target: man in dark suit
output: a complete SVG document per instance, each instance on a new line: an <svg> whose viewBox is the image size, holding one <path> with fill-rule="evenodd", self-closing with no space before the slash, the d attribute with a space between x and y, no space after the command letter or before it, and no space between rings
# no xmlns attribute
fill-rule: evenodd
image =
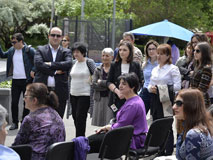
<svg viewBox="0 0 213 160"><path fill-rule="evenodd" d="M63 118L64 113L66 104L66 100L67 100L69 95L68 90L68 73L71 68L72 64L72 62L71 53L69 49L66 49L59 45L62 39L62 33L61 29L57 27L53 27L50 31L48 36L49 40L49 44L43 46L39 46L36 53L34 58L34 62L36 69L35 77L34 82L40 82L46 84L49 90L50 91L54 91L58 97L59 101L59 107L56 109L60 116Z"/></svg>

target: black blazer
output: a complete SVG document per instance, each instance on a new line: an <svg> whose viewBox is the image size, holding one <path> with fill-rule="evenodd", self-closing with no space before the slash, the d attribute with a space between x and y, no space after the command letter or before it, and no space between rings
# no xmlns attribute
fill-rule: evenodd
<svg viewBox="0 0 213 160"><path fill-rule="evenodd" d="M108 86L112 83L116 85L117 89L119 87L119 83L118 78L121 74L121 61L119 62L113 62L111 65L110 70L108 75L107 84ZM139 63L134 61L130 63L129 69L129 73L133 72L138 76L140 85L141 87L142 81L142 77L141 73L142 71ZM114 93L110 92L109 104L107 105L112 106L110 105L115 104L118 109L124 104L125 100L120 100Z"/></svg>
<svg viewBox="0 0 213 160"><path fill-rule="evenodd" d="M34 80L34 82L39 82L43 83L47 85L47 82L48 76L54 76L55 80L55 91L59 99L68 99L68 94L69 96L68 89L68 78L69 70L70 70L72 66L72 62L71 51L60 46L57 53L56 58L54 63L50 47L49 45L44 45L46 46L39 46L37 49L34 59L34 64L36 68L36 72ZM61 70L65 73L63 74L55 74L56 70ZM44 63L47 62L52 62L50 66Z"/></svg>

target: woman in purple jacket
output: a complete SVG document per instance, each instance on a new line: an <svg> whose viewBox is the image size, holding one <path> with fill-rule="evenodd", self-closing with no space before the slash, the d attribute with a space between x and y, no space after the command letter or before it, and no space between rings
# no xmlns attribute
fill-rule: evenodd
<svg viewBox="0 0 213 160"><path fill-rule="evenodd" d="M12 146L23 144L28 144L32 146L32 160L45 160L45 156L48 148L52 143L58 142L65 141L65 130L63 121L59 115L54 108L58 107L58 99L55 93L52 91L49 92L46 86L42 83L33 83L28 85L26 89L25 96L24 94L25 107L30 110L30 114L25 117L18 133Z"/></svg>
<svg viewBox="0 0 213 160"><path fill-rule="evenodd" d="M105 133L113 129L129 125L133 125L134 129L133 137L132 142L129 148L136 149L143 147L146 137L146 133L148 132L148 128L146 118L146 113L144 104L142 100L137 94L137 93L139 86L139 81L137 75L134 73L126 73L128 74L124 74L119 77L120 84L119 85L119 91L120 93L126 100L123 106L121 107L116 116L116 121L114 124L105 126L96 131L96 134L89 137L88 138L91 149L90 151L91 153L98 152Z"/></svg>

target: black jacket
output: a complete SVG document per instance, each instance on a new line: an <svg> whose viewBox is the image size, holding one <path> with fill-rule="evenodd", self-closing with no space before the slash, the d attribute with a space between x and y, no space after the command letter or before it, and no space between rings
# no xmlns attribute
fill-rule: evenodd
<svg viewBox="0 0 213 160"><path fill-rule="evenodd" d="M34 63L36 68L36 72L34 82L39 82L43 83L47 85L47 82L48 76L54 76L55 80L55 91L59 99L68 99L68 94L69 96L68 89L68 78L69 70L71 69L72 65L71 51L60 46L57 53L56 58L54 63L50 47L49 45L44 45L46 46L39 46L36 52L34 59ZM56 70L61 70L65 73L63 74L55 74ZM51 66L50 66L44 63L47 62L51 62Z"/></svg>

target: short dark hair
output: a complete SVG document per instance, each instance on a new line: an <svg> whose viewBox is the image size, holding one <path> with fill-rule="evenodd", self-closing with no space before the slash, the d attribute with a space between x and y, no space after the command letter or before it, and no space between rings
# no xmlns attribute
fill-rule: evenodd
<svg viewBox="0 0 213 160"><path fill-rule="evenodd" d="M135 40L135 38L133 33L129 32L124 32L123 34L123 38L127 36L129 36L134 42Z"/></svg>
<svg viewBox="0 0 213 160"><path fill-rule="evenodd" d="M129 63L133 61L133 53L134 55L133 50L133 46L131 42L127 41L121 41L119 45L119 47L124 45L128 47L129 51L129 56L127 58L127 63ZM122 61L121 56L120 58L119 50L118 53L116 57L116 62L118 62Z"/></svg>
<svg viewBox="0 0 213 160"><path fill-rule="evenodd" d="M88 45L85 43L79 42L75 42L72 47L71 50L72 50L72 54L75 50L79 50L84 57L86 57L88 48Z"/></svg>
<svg viewBox="0 0 213 160"><path fill-rule="evenodd" d="M18 41L24 41L24 35L23 37L22 33L16 33L12 36L12 40L15 39Z"/></svg>
<svg viewBox="0 0 213 160"><path fill-rule="evenodd" d="M122 75L118 77L119 82L121 80L122 80L128 83L128 84L130 88L134 88L134 92L137 94L139 87L139 79L137 75L133 72L129 73L123 74Z"/></svg>

